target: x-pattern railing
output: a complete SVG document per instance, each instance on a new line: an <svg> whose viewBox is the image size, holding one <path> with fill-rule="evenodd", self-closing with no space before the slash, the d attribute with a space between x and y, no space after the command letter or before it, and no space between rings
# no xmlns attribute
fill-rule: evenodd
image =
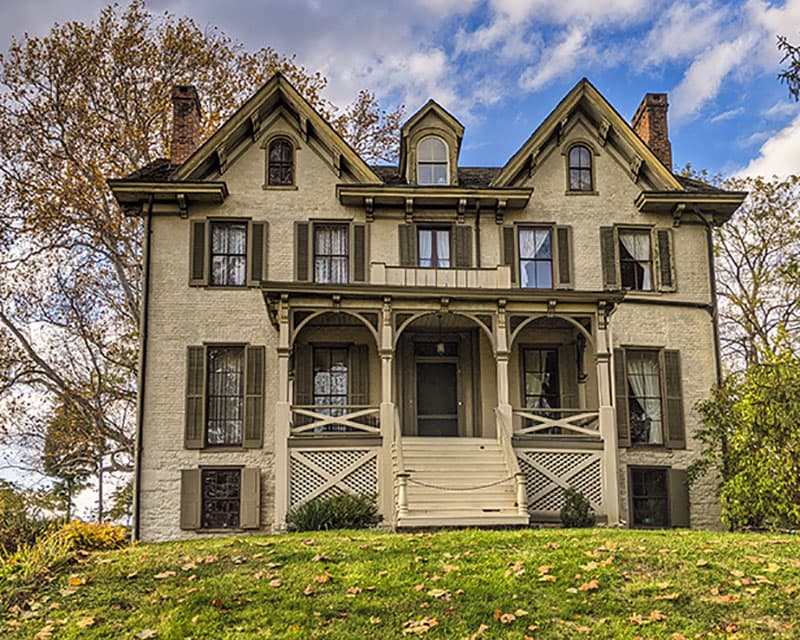
<svg viewBox="0 0 800 640"><path fill-rule="evenodd" d="M379 420L379 407L362 405L292 405L291 410L293 416L291 430L292 435L303 433L331 432L344 434L358 432L365 433L380 433Z"/></svg>
<svg viewBox="0 0 800 640"><path fill-rule="evenodd" d="M540 434L545 435L554 433L585 435L593 437L600 437L599 428L599 412L582 409L548 409L514 409L513 414L523 419L523 425L519 433L526 434Z"/></svg>

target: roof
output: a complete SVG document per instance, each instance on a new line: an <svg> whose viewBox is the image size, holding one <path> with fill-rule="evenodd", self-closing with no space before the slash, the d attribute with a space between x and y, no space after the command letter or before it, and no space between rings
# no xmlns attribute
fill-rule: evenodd
<svg viewBox="0 0 800 640"><path fill-rule="evenodd" d="M458 167L458 186L473 188L486 188L500 171L500 167ZM370 166L374 173L387 185L403 185L407 184L405 177L401 175L397 166L377 165L379 166Z"/></svg>
<svg viewBox="0 0 800 640"><path fill-rule="evenodd" d="M728 191L719 188L702 181L676 174L674 175L683 186L685 190L692 192L705 193L727 193Z"/></svg>

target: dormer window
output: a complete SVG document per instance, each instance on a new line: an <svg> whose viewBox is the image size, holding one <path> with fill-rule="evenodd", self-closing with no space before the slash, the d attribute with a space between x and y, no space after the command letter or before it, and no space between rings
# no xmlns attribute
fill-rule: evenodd
<svg viewBox="0 0 800 640"><path fill-rule="evenodd" d="M586 192L593 192L592 157L590 149L586 145L579 144L572 147L569 151L568 157L569 167L569 191Z"/></svg>
<svg viewBox="0 0 800 640"><path fill-rule="evenodd" d="M448 149L446 144L441 138L430 136L420 141L417 147L417 183L425 185L449 184L449 179Z"/></svg>

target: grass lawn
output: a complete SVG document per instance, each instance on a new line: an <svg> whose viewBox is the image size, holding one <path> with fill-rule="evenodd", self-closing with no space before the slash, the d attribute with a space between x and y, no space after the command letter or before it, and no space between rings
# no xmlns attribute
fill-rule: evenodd
<svg viewBox="0 0 800 640"><path fill-rule="evenodd" d="M447 531L417 535L354 531L215 539L139 546L117 551L80 555L28 598L14 606L4 597L0 637L48 639L321 638L349 639L418 637L446 639L477 638L728 638L800 637L800 537L784 535L586 529L582 530ZM8 596L9 585L0 585L0 596Z"/></svg>

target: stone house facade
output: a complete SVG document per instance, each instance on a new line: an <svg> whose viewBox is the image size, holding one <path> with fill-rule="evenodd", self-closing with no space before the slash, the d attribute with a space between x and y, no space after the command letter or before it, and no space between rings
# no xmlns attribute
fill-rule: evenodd
<svg viewBox="0 0 800 640"><path fill-rule="evenodd" d="M430 100L402 126L398 166L368 166L282 76L274 76L208 140L198 147L200 103L193 87L175 87L173 155L109 184L125 212L144 218L144 298L135 500L135 536L152 541L239 530L282 531L288 510L310 499L341 491L374 494L386 526L396 527L524 525L557 521L566 487L581 490L604 522L640 527L716 527L720 511L711 484L686 487L686 469L697 454L695 406L719 376L711 227L726 222L745 197L673 175L665 94L647 94L630 126L586 79L579 81L503 167L463 167L458 162L464 127L440 105Z"/></svg>

